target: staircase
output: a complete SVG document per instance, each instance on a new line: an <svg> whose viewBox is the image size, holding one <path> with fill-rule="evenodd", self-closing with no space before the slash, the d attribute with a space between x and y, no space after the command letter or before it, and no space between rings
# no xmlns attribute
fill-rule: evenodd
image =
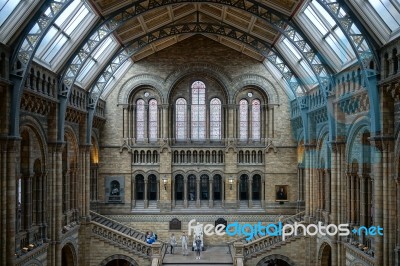
<svg viewBox="0 0 400 266"><path fill-rule="evenodd" d="M109 244L129 252L138 256L144 258L150 262L152 261L153 250L156 245L152 245L147 243L145 238L145 234L134 229L109 218L101 215L92 211L91 212L92 236L97 238ZM155 254L161 254L161 258L157 259L157 263L154 265L161 265L164 256L168 245L162 241L158 241L160 244L161 250L157 250Z"/></svg>
<svg viewBox="0 0 400 266"><path fill-rule="evenodd" d="M233 264L232 258L228 251L228 247L224 246L213 246L205 248L205 251L202 251L200 260L196 260L195 252L189 251L188 256L182 256L181 249L176 247L174 254L166 254L162 265L169 266L187 266L191 265L208 266L213 266L211 265L220 266L232 266Z"/></svg>
<svg viewBox="0 0 400 266"><path fill-rule="evenodd" d="M243 244L243 249L244 259L246 260L254 258L262 254L263 256L267 252L274 249L287 245L293 241L303 236L303 231L299 228L297 236L291 235L286 237L285 241L282 240L282 236L271 236L267 235L265 236L257 234L252 239L248 241L243 237L234 242L240 242ZM304 215L304 211L297 214L286 218L282 220L282 224L293 224L296 222L302 222ZM233 259L234 259L235 253L234 243L230 242L229 244Z"/></svg>

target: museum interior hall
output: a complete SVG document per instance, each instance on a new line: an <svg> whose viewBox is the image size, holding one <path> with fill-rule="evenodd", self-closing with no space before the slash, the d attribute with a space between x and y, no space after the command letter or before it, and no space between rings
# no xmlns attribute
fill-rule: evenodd
<svg viewBox="0 0 400 266"><path fill-rule="evenodd" d="M400 266L400 0L0 0L0 265L35 266L156 266L214 265L229 266ZM185 242L189 253L185 256Z"/></svg>

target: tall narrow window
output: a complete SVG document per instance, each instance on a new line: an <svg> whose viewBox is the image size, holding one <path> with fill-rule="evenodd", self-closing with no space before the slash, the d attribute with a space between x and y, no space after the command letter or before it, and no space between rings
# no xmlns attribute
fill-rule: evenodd
<svg viewBox="0 0 400 266"><path fill-rule="evenodd" d="M145 103L143 99L139 99L136 103L136 138L138 141L142 141L144 140L145 122L145 107L144 105Z"/></svg>
<svg viewBox="0 0 400 266"><path fill-rule="evenodd" d="M205 85L202 81L197 81L192 84L192 107L191 111L192 117L192 128L191 138L194 140L204 140L206 137L206 116L205 93Z"/></svg>
<svg viewBox="0 0 400 266"><path fill-rule="evenodd" d="M176 139L179 140L185 140L186 138L186 108L187 108L186 104L186 100L182 98L178 98L176 102Z"/></svg>
<svg viewBox="0 0 400 266"><path fill-rule="evenodd" d="M248 136L248 102L244 99L242 99L239 104L239 113L240 111L239 118L239 136L240 140L247 140Z"/></svg>
<svg viewBox="0 0 400 266"><path fill-rule="evenodd" d="M210 139L213 140L220 140L221 138L221 101L217 98L213 98L210 102Z"/></svg>
<svg viewBox="0 0 400 266"><path fill-rule="evenodd" d="M261 134L260 135L261 127L261 114L260 101L256 99L252 101L252 139L255 140L260 140Z"/></svg>
<svg viewBox="0 0 400 266"><path fill-rule="evenodd" d="M149 124L148 122L149 140L152 141L156 141L157 139L158 128L157 117L158 113L157 100L153 99L152 98L149 102Z"/></svg>

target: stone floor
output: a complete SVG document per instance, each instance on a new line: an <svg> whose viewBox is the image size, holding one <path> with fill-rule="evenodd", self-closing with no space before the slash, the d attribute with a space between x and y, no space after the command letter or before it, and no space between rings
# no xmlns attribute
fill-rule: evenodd
<svg viewBox="0 0 400 266"><path fill-rule="evenodd" d="M196 260L196 256L195 251L191 251L189 248L188 256L182 256L182 248L179 246L177 246L174 251L174 254L167 253L164 258L163 265L177 265L181 266L190 265L200 265L204 266L213 265L233 265L231 254L229 252L228 246L218 246L206 247L205 251L201 252L201 260Z"/></svg>

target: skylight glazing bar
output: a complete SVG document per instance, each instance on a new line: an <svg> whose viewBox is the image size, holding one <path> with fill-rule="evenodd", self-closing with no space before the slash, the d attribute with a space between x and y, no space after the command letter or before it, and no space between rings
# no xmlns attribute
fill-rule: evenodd
<svg viewBox="0 0 400 266"><path fill-rule="evenodd" d="M331 0L317 0L320 6L324 8L335 20L336 24L338 25L353 49L353 50L360 62L363 69L368 69L372 59L377 67L377 61L372 50L371 49L367 39L365 37L360 31L346 11L343 6L339 1ZM341 38L343 36L338 36Z"/></svg>

